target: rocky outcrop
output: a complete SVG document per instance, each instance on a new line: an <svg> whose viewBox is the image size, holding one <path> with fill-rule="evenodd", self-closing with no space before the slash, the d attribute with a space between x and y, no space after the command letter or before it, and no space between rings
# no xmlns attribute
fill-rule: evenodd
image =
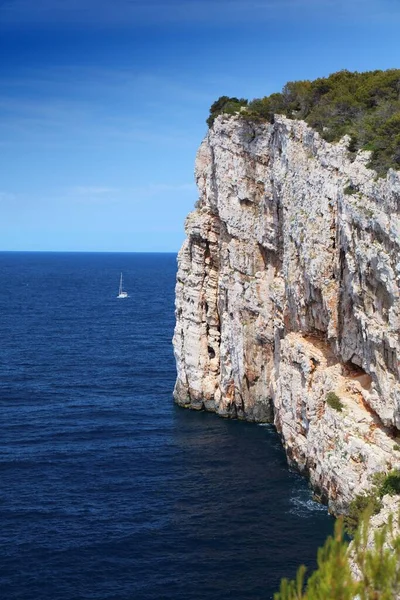
<svg viewBox="0 0 400 600"><path fill-rule="evenodd" d="M274 421L280 433L290 462L308 475L317 493L328 501L333 511L340 512L355 494L368 487L371 473L400 466L400 449L396 440L400 428L399 341L400 317L399 281L400 273L400 175L390 170L386 179L377 179L374 172L367 168L368 152L350 156L346 137L338 144L329 144L303 122L278 116L273 124L255 124L242 117L219 116L200 147L196 162L196 178L200 194L196 209L186 220L187 238L179 254L176 293L176 323L174 346L177 366L176 401L183 406L214 411L222 416L258 421ZM326 402L328 393L335 392L343 406L341 412Z"/></svg>

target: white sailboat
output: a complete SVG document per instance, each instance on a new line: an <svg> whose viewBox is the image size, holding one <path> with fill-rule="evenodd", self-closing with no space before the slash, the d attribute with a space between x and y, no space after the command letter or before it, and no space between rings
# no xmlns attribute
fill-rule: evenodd
<svg viewBox="0 0 400 600"><path fill-rule="evenodd" d="M122 274L121 272L120 279L119 292L117 298L121 298L120 299L129 297L128 296L128 293L125 291L123 291L123 279Z"/></svg>

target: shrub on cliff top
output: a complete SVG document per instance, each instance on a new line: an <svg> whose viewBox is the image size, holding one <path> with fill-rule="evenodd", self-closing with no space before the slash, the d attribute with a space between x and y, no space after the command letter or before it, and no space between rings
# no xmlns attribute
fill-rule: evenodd
<svg viewBox="0 0 400 600"><path fill-rule="evenodd" d="M216 116L223 113L234 114L240 111L241 106L247 106L245 118L263 119L272 122L275 114L283 114L291 118L304 120L328 141L335 142L348 133L351 137L350 151L354 152L360 149L372 150L371 165L380 175L384 175L390 167L400 170L400 69L391 69L384 71L378 70L360 73L343 70L332 74L328 77L309 81L288 82L283 88L281 93L276 93L250 101L222 96L212 105L207 123L211 127Z"/></svg>
<svg viewBox="0 0 400 600"><path fill-rule="evenodd" d="M234 114L239 113L242 107L247 106L248 102L246 99L239 99L235 97L222 96L212 104L210 110L210 114L207 120L208 127L211 127L216 117L221 114Z"/></svg>
<svg viewBox="0 0 400 600"><path fill-rule="evenodd" d="M324 545L318 552L317 562L318 568L305 583L305 566L300 567L295 581L282 580L280 591L274 595L274 600L356 600L393 600L400 591L400 536L394 533L393 522L391 518L387 524L375 533L373 546L368 548L369 533L370 529L369 518L369 513L365 513L361 526L355 536L352 550L349 556L348 543L345 539L343 523L339 518L336 524L334 535L329 537ZM354 578L351 562L356 566L360 574L360 581Z"/></svg>

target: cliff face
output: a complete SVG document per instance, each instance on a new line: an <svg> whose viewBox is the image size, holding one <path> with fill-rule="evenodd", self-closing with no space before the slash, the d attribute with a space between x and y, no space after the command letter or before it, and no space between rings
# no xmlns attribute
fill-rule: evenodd
<svg viewBox="0 0 400 600"><path fill-rule="evenodd" d="M214 411L221 415L256 421L274 421L280 433L290 461L309 475L314 488L338 511L359 491L367 487L372 472L400 466L400 452L394 449L400 428L399 341L400 319L399 279L400 275L400 174L390 171L386 180L374 178L374 172L366 168L368 153L359 153L352 163L345 139L337 145L329 144L303 122L277 117L273 125L249 123L239 117L219 116L199 149L196 164L196 178L200 194L197 208L186 220L187 238L180 252L176 291L176 324L174 344L178 375L174 394L177 402L183 406ZM335 392L344 406L340 412L326 402L328 392Z"/></svg>

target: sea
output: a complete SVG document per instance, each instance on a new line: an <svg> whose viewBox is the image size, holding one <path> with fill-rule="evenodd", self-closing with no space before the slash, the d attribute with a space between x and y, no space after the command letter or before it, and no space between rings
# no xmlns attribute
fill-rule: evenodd
<svg viewBox="0 0 400 600"><path fill-rule="evenodd" d="M96 253L0 253L0 413L0 598L4 600L266 600L273 597L282 577L293 577L300 563L314 568L317 550L334 527L325 507L314 502L305 478L290 470L274 427L222 419L213 414L188 411L173 404L172 393L176 374L172 347L176 254ZM129 298L116 299L121 271Z"/></svg>

